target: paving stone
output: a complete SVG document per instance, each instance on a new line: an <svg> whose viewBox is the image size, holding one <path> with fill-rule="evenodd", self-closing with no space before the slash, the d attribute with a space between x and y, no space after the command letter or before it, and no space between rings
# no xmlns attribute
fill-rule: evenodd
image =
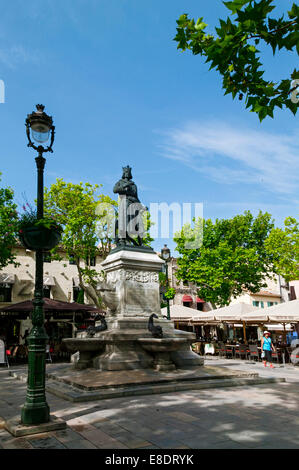
<svg viewBox="0 0 299 470"><path fill-rule="evenodd" d="M119 426L113 423L110 423L106 421L104 422L99 422L95 423L92 425L99 429L108 434L113 436L115 434L119 433L124 429Z"/></svg>
<svg viewBox="0 0 299 470"><path fill-rule="evenodd" d="M68 442L65 443L65 447L68 449L97 449L97 447L89 441L87 440L83 440L83 439L81 440L76 440Z"/></svg>
<svg viewBox="0 0 299 470"><path fill-rule="evenodd" d="M129 449L129 447L118 441L117 441L110 443L106 443L102 445L96 446L100 449Z"/></svg>
<svg viewBox="0 0 299 470"><path fill-rule="evenodd" d="M96 428L94 428L94 430L85 431L81 432L81 435L88 440L98 447L106 448L104 447L109 445L117 447L118 440L112 437Z"/></svg>
<svg viewBox="0 0 299 470"><path fill-rule="evenodd" d="M229 441L228 439L220 441L216 439L199 439L195 437L183 441L185 445L192 449L215 449L219 447L217 446L224 445L224 443Z"/></svg>
<svg viewBox="0 0 299 470"><path fill-rule="evenodd" d="M260 444L253 449L281 449L279 450L288 449L299 449L299 446L293 443L289 442L279 442L275 441L277 442L264 442L258 443Z"/></svg>
<svg viewBox="0 0 299 470"><path fill-rule="evenodd" d="M1 443L2 448L5 449L31 449L33 448L30 443L25 440L26 439L19 438L17 439L13 438L11 439Z"/></svg>
<svg viewBox="0 0 299 470"><path fill-rule="evenodd" d="M163 449L175 449L179 446L185 445L187 444L183 443L180 441L167 438L159 438L155 436L152 438L152 442L153 444L158 446Z"/></svg>
<svg viewBox="0 0 299 470"><path fill-rule="evenodd" d="M23 438L17 438L6 442L7 443L3 445L3 448L12 449L32 449L33 447L29 441Z"/></svg>
<svg viewBox="0 0 299 470"><path fill-rule="evenodd" d="M70 424L69 422L67 423L70 428L79 433L81 433L85 431L92 430L93 428L93 426L85 424Z"/></svg>
<svg viewBox="0 0 299 470"><path fill-rule="evenodd" d="M150 445L151 446L140 447L140 449L159 449L159 447L158 446Z"/></svg>
<svg viewBox="0 0 299 470"><path fill-rule="evenodd" d="M209 449L229 449L247 449L251 448L249 447L244 444L229 440L221 442L214 443L216 444L210 443L209 444Z"/></svg>
<svg viewBox="0 0 299 470"><path fill-rule="evenodd" d="M135 439L137 440L127 441L126 440L125 445L129 448L134 449L141 448L143 447L152 445L152 443L147 441L139 440L141 439Z"/></svg>
<svg viewBox="0 0 299 470"><path fill-rule="evenodd" d="M28 439L30 443L34 448L43 449L62 449L66 448L63 444L53 437L44 437L46 438L38 439Z"/></svg>
<svg viewBox="0 0 299 470"><path fill-rule="evenodd" d="M70 429L66 429L68 430L55 431L57 432L53 433L55 438L56 438L61 442L64 444L64 443L80 439L80 434Z"/></svg>
<svg viewBox="0 0 299 470"><path fill-rule="evenodd" d="M171 413L167 413L167 415L171 416L177 419L177 420L185 422L190 423L194 421L198 421L198 418L195 417L186 413L182 412L169 412Z"/></svg>
<svg viewBox="0 0 299 470"><path fill-rule="evenodd" d="M227 432L226 435L228 438L236 442L243 443L248 446L251 447L257 446L262 441L267 441L269 437L270 437L268 432L257 430L252 431L252 430L241 431L237 432Z"/></svg>

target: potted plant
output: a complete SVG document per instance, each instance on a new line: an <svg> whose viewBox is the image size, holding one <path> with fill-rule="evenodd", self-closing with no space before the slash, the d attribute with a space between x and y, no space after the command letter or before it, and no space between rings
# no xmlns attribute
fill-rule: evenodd
<svg viewBox="0 0 299 470"><path fill-rule="evenodd" d="M35 251L39 249L46 250L51 250L59 243L63 229L52 216L45 216L42 218L38 218L36 210L33 210L27 202L28 209L23 205L24 213L19 217L18 224L18 235L23 245L27 248Z"/></svg>
<svg viewBox="0 0 299 470"><path fill-rule="evenodd" d="M176 290L173 288L167 288L169 289L165 292L164 296L167 300L171 300L174 299L174 298L176 294Z"/></svg>

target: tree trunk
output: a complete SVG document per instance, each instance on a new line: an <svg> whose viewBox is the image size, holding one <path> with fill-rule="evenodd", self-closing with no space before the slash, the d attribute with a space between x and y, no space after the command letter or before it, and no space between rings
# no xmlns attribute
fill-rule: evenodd
<svg viewBox="0 0 299 470"><path fill-rule="evenodd" d="M101 306L99 298L96 291L93 286L89 285L85 285L83 282L82 276L79 263L80 263L80 260L76 259L76 263L78 271L79 279L79 285L82 290L90 297L96 306L97 308L101 308Z"/></svg>

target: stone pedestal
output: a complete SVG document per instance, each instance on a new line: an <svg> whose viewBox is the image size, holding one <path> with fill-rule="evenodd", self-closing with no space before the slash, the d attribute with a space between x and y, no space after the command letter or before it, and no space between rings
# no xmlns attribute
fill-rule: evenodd
<svg viewBox="0 0 299 470"><path fill-rule="evenodd" d="M107 284L108 292L103 291L103 296L109 307L111 303L110 309L115 321L122 318L132 319L133 318L147 318L153 313L160 315L159 276L159 272L164 262L156 253L151 250L144 251L123 249L110 254L102 264L102 266L107 276ZM107 328L115 327L111 316L112 323Z"/></svg>
<svg viewBox="0 0 299 470"><path fill-rule="evenodd" d="M101 265L106 273L106 282L102 293L105 301L109 308L109 313L106 318L108 330L95 334L106 344L104 352L93 358L93 365L96 369L105 370L125 370L154 368L158 370L173 370L179 362L182 368L185 362L187 367L203 365L203 359L191 351L190 345L195 339L195 334L175 330L173 322L161 317L159 282L159 273L164 262L156 253L149 249L142 250L130 248L116 251L111 253ZM163 337L160 342L164 344L161 351L161 345L154 344L149 348L147 341L152 335L148 328L149 316L154 313L159 317L155 321L155 325L161 326L163 330ZM180 344L173 345L179 336Z"/></svg>
<svg viewBox="0 0 299 470"><path fill-rule="evenodd" d="M203 359L191 351L190 345L195 341L195 334L174 329L174 323L162 317L160 306L160 294L159 273L164 262L153 250L146 248L125 247L123 250L119 248L111 252L102 264L104 270L106 274L106 281L98 287L109 311L106 316L107 330L96 332L93 338L84 337L85 333L77 335L81 337L64 340L67 348L73 352L80 350L80 359L75 368L88 368L92 365L95 369L106 371L113 371L147 369L154 369L160 371L171 371L178 367L182 369L203 365ZM153 313L158 317L154 319L154 325L163 328L163 338L153 337L152 333L148 328L149 318Z"/></svg>

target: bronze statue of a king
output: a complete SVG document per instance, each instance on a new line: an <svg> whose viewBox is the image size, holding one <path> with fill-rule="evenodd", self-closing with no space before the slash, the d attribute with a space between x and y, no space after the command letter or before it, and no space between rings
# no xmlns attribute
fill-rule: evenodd
<svg viewBox="0 0 299 470"><path fill-rule="evenodd" d="M113 189L114 193L119 194L118 214L118 218L116 222L116 237L115 241L117 246L143 246L143 239L146 233L146 228L144 227L143 214L148 209L140 201L138 197L136 184L132 180L132 170L130 166L123 167L123 173L122 177L115 185Z"/></svg>

